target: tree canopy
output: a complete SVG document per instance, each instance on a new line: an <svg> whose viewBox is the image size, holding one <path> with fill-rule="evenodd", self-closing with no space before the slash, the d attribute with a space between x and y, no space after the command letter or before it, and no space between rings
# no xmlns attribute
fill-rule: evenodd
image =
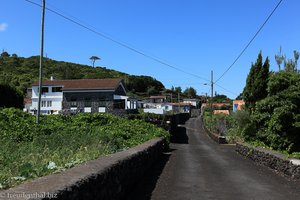
<svg viewBox="0 0 300 200"><path fill-rule="evenodd" d="M189 87L184 90L184 95L188 97L189 98L196 98L197 94L196 90L192 87Z"/></svg>
<svg viewBox="0 0 300 200"><path fill-rule="evenodd" d="M289 59L287 61L285 56L283 56L284 66L284 70L280 70L276 72L269 73L269 63L268 58L262 66L262 57L260 53L255 64L252 64L247 80L246 86L243 93L247 108L251 111L249 123L246 124L242 132L245 139L247 140L258 141L263 144L277 150L284 150L291 153L300 151L300 74L296 69L298 57L297 51L294 51L295 60Z"/></svg>
<svg viewBox="0 0 300 200"><path fill-rule="evenodd" d="M16 108L23 108L23 97L21 93L14 88L8 85L0 84L0 107L3 108L15 107Z"/></svg>
<svg viewBox="0 0 300 200"><path fill-rule="evenodd" d="M243 92L243 96L246 104L246 108L252 112L255 108L255 106L256 102L266 97L267 95L267 86L269 74L269 61L268 56L266 59L264 63L263 62L262 53L260 52L257 59L255 64L252 64L250 71L247 77L246 84L246 85Z"/></svg>
<svg viewBox="0 0 300 200"><path fill-rule="evenodd" d="M93 68L96 60L100 60L100 58L96 56L91 56L90 59L92 62L92 63Z"/></svg>
<svg viewBox="0 0 300 200"><path fill-rule="evenodd" d="M296 151L300 151L300 74L295 72L280 71L271 75L268 85L268 96L264 99L258 102L254 113L253 114L253 122L256 129L252 129L252 131L256 130L256 137L261 141L275 149L285 149L291 152Z"/></svg>

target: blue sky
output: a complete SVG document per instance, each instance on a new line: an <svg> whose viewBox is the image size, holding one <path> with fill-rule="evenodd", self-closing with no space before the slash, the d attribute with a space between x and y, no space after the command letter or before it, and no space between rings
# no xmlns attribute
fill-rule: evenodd
<svg viewBox="0 0 300 200"><path fill-rule="evenodd" d="M89 58L94 54L102 59L96 62L96 66L101 66L131 74L151 76L161 81L168 88L180 86L184 89L189 86L194 87L199 95L210 92L210 88L203 84L209 82L211 70L213 70L215 79L219 78L232 63L250 40L277 4L278 0L177 0L63 0L46 0L47 7L73 19L100 33L104 34L145 54L156 58L186 72L181 72L143 56L72 23L46 10L45 27L45 54L52 59L91 65ZM244 54L225 76L219 80L214 89L219 93L234 98L242 91L252 62L256 60L258 54L261 50L264 58L269 55L272 71L278 70L274 57L282 45L283 52L289 58L293 58L293 50L300 50L300 0L283 0L280 6ZM40 32L41 8L22 0L1 0L0 25L0 48L23 57L27 57L39 54L40 44ZM40 4L42 0L30 0Z"/></svg>

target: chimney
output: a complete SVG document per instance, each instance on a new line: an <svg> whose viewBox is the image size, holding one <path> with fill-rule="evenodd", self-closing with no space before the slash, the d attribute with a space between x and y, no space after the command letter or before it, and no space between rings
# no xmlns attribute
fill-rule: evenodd
<svg viewBox="0 0 300 200"><path fill-rule="evenodd" d="M52 82L54 80L53 76L51 76L50 79Z"/></svg>

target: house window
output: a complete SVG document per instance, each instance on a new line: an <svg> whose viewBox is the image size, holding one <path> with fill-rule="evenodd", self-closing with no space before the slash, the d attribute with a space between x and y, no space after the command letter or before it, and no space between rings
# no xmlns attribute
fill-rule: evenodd
<svg viewBox="0 0 300 200"><path fill-rule="evenodd" d="M71 97L70 102L70 106L73 107L77 107L77 99L75 97Z"/></svg>
<svg viewBox="0 0 300 200"><path fill-rule="evenodd" d="M42 93L48 93L49 91L48 87L42 87Z"/></svg>
<svg viewBox="0 0 300 200"><path fill-rule="evenodd" d="M52 87L52 92L62 92L62 87Z"/></svg>
<svg viewBox="0 0 300 200"><path fill-rule="evenodd" d="M47 107L52 107L52 101L47 101Z"/></svg>
<svg viewBox="0 0 300 200"><path fill-rule="evenodd" d="M41 107L46 107L46 101L41 101Z"/></svg>
<svg viewBox="0 0 300 200"><path fill-rule="evenodd" d="M114 99L113 104L114 109L125 109L125 100L115 100Z"/></svg>
<svg viewBox="0 0 300 200"><path fill-rule="evenodd" d="M91 103L91 98L87 98L89 97L85 98L84 102L84 106L87 107L91 107L92 101Z"/></svg>

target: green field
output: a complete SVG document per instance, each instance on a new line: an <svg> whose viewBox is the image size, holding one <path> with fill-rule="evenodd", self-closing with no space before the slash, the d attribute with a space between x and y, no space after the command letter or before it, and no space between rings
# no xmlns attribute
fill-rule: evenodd
<svg viewBox="0 0 300 200"><path fill-rule="evenodd" d="M0 109L0 185L0 189L6 189L26 180L65 170L77 164L90 160L95 159L102 155L113 153L124 150L142 143L150 139L158 137L169 137L168 132L156 126L141 120L129 120L124 118L120 118L109 114L80 114L73 116L56 115L42 116L40 125L35 124L35 116L28 114L16 109Z"/></svg>

